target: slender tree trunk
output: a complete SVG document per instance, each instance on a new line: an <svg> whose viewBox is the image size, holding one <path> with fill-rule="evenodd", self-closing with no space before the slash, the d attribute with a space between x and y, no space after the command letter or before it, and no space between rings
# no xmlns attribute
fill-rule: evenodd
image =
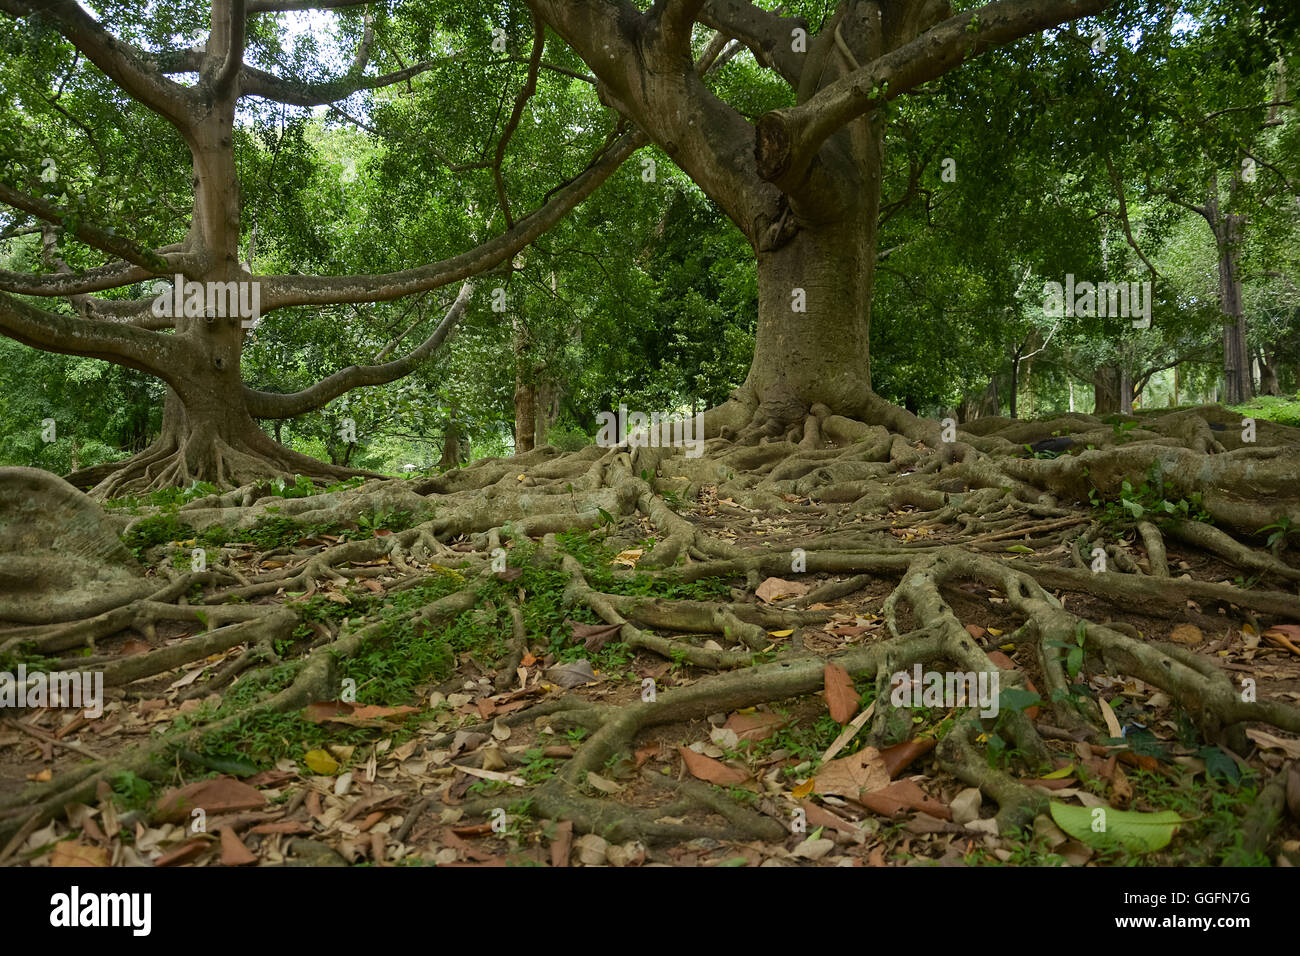
<svg viewBox="0 0 1300 956"><path fill-rule="evenodd" d="M1261 350L1258 358L1260 373L1260 382L1259 391L1261 395L1277 396L1281 394L1276 363L1273 357Z"/></svg>
<svg viewBox="0 0 1300 956"><path fill-rule="evenodd" d="M534 387L523 380L522 371L517 371L514 395L515 423L514 431L515 437L515 453L520 454L533 450L535 430L535 394Z"/></svg>
<svg viewBox="0 0 1300 956"><path fill-rule="evenodd" d="M1221 309L1225 319L1223 335L1224 349L1224 402L1228 404L1240 404L1250 399L1254 394L1251 359L1247 344L1247 321L1244 313L1239 265L1239 251L1246 218L1238 213L1224 213L1219 205L1216 191L1212 190L1206 204L1207 216L1215 237L1218 260L1218 280Z"/></svg>
<svg viewBox="0 0 1300 956"><path fill-rule="evenodd" d="M543 379L536 384L534 390L534 448L547 444L547 436L558 419L560 404L560 385Z"/></svg>

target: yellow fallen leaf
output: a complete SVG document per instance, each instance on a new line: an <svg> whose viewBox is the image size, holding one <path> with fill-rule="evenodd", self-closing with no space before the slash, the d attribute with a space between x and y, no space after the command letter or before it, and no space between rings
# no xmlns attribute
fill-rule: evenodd
<svg viewBox="0 0 1300 956"><path fill-rule="evenodd" d="M1074 768L1074 764L1070 763L1064 767L1045 775L1045 776L1040 779L1061 779L1067 777Z"/></svg>
<svg viewBox="0 0 1300 956"><path fill-rule="evenodd" d="M1113 710L1109 704L1104 698L1098 697L1098 703L1107 727L1108 732L1112 739L1122 738L1123 734L1121 726Z"/></svg>
<svg viewBox="0 0 1300 956"><path fill-rule="evenodd" d="M1005 651L1013 651L1016 646L1014 643L1007 643L1002 645L999 645L999 649Z"/></svg>
<svg viewBox="0 0 1300 956"><path fill-rule="evenodd" d="M811 777L794 788L791 794L797 799L802 799L806 797L812 792L815 782L815 778Z"/></svg>
<svg viewBox="0 0 1300 956"><path fill-rule="evenodd" d="M775 631L770 631L768 632L770 636L781 638L791 636L793 633L793 629L785 629L787 630Z"/></svg>
<svg viewBox="0 0 1300 956"><path fill-rule="evenodd" d="M996 637L1001 636L1004 632L1003 630L996 628L990 627L986 629L988 633Z"/></svg>
<svg viewBox="0 0 1300 956"><path fill-rule="evenodd" d="M644 553L644 549L631 549L619 553L612 561L613 564L625 565L629 567L635 567L637 561Z"/></svg>
<svg viewBox="0 0 1300 956"><path fill-rule="evenodd" d="M312 750L305 754L304 761L313 772L322 775L332 776L338 772L340 765L326 750Z"/></svg>

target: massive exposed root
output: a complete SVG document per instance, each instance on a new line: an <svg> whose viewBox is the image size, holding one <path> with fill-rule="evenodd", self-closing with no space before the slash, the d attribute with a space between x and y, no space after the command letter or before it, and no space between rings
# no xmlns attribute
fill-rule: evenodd
<svg viewBox="0 0 1300 956"><path fill-rule="evenodd" d="M526 553L528 567L554 574L568 607L585 609L631 651L657 655L706 675L647 700L598 704L574 692L510 714L505 723L592 731L553 777L530 790L533 812L617 839L782 839L785 792L769 788L756 811L700 784L676 787L674 801L639 808L598 797L584 787L586 775L633 751L651 729L815 693L821 689L828 657L796 640L774 642L772 632L803 634L829 621L827 606L884 581L883 630L834 652L829 658L877 692L866 742L883 747L897 731L890 676L913 668L999 673L1003 687L1037 685L1044 701L1037 722L1019 710L1003 714L997 727L1015 745L1016 766L992 766L983 749L995 721L960 705L935 753L938 766L995 800L1003 829L1024 825L1045 807L1046 795L1023 781L1051 769L1047 740L1067 735L1106 747L1108 716L1092 698L1074 692L1083 673L1136 679L1177 701L1204 741L1241 755L1249 746L1244 730L1255 722L1300 735L1300 710L1279 700L1243 693L1239 678L1207 656L1111 619L1116 612L1178 616L1192 605L1233 625L1300 621L1299 570L1286 549L1290 524L1300 525L1300 462L1294 430L1260 427L1255 446L1234 439L1220 408L1135 419L1132 429L1078 415L1040 424L983 420L957 430L869 402L862 421L777 401L715 414L702 456L654 447L589 448L567 456L545 447L512 459L485 459L427 480L370 482L352 490L297 499L279 499L261 482L184 505L176 516L198 531L219 526L238 534L273 516L313 525L354 522L363 514L402 512L407 526L356 540L307 539L274 551L274 567L238 572L230 552L142 600L68 624L0 630L0 648L67 652L120 632L203 615L205 633L138 657L100 662L109 683L125 684L241 644L249 648L242 669L279 657L270 645L294 627L297 605L269 603L278 595L308 596L383 572L402 576L390 593L437 575L455 576L452 592L406 614L411 626L436 630L462 615L508 608L509 635L496 690L508 689L534 635L523 625L531 594L500 589L506 545ZM115 771L148 772L154 758L247 714L221 717L0 800L0 838L50 818ZM321 634L287 688L258 697L247 712L288 711L337 695L337 665L396 632L392 620L357 620ZM615 542L654 537L620 568L595 573L555 535L603 527ZM730 598L702 600L629 593L614 585L637 574L677 585L716 577L731 584ZM1182 573L1173 550L1187 545L1251 579L1249 587ZM751 593L764 578L819 578L802 600L758 602ZM1012 627L997 641L955 609L973 602L996 603ZM994 659L998 642L1014 646L1015 670ZM1024 447L1051 440L1059 458L1037 457ZM695 810L713 822L665 822ZM142 463L136 470L151 481L163 474ZM1068 647L1082 648L1082 660L1066 665ZM198 587L203 604L177 604ZM477 800L465 808L486 813L493 800ZM1282 530L1264 550L1265 525ZM421 811L442 807L435 794L420 803Z"/></svg>

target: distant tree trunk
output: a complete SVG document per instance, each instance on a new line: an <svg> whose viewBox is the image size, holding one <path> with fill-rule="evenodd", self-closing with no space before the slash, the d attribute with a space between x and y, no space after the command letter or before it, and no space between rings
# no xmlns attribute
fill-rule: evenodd
<svg viewBox="0 0 1300 956"><path fill-rule="evenodd" d="M536 385L534 391L535 400L534 423L534 440L535 448L547 444L547 436L559 417L561 385L553 382L543 380Z"/></svg>
<svg viewBox="0 0 1300 956"><path fill-rule="evenodd" d="M1261 395L1279 396L1281 392L1278 377L1278 371L1275 358L1261 349L1258 355L1260 374L1260 382L1259 391Z"/></svg>
<svg viewBox="0 0 1300 956"><path fill-rule="evenodd" d="M969 392L965 394L957 409L957 417L960 422L972 421L982 417L997 416L1000 412L1000 404L996 379L991 379L987 387L980 393Z"/></svg>
<svg viewBox="0 0 1300 956"><path fill-rule="evenodd" d="M514 396L515 418L515 453L520 454L530 451L534 448L535 428L535 393L534 386L524 381L522 371L517 371Z"/></svg>
<svg viewBox="0 0 1300 956"><path fill-rule="evenodd" d="M1133 385L1130 373L1117 364L1108 364L1100 367L1093 372L1094 398L1095 406L1093 415L1117 414L1131 414L1133 405Z"/></svg>
<svg viewBox="0 0 1300 956"><path fill-rule="evenodd" d="M462 452L459 426L455 419L456 409L453 407L444 430L442 453L438 466L439 470L443 471L459 466L462 461Z"/></svg>
<svg viewBox="0 0 1300 956"><path fill-rule="evenodd" d="M1241 404L1254 395L1250 353L1247 345L1247 321L1244 313L1239 263L1240 247L1246 221L1245 216L1238 213L1224 213L1219 203L1217 183L1211 188L1202 212L1214 235L1218 260L1218 280L1221 309L1225 319L1223 336L1224 346L1224 403ZM1238 180L1233 178L1233 192Z"/></svg>
<svg viewBox="0 0 1300 956"><path fill-rule="evenodd" d="M1009 417L1016 420L1018 409L1017 404L1019 388L1020 354L1020 350L1018 347L1012 357L1011 370L1011 376L1009 400Z"/></svg>
<svg viewBox="0 0 1300 956"><path fill-rule="evenodd" d="M530 451L534 448L535 426L535 388L532 375L531 346L527 332L520 316L515 314L513 326L513 348L515 371L514 411L515 415L514 438L516 455Z"/></svg>

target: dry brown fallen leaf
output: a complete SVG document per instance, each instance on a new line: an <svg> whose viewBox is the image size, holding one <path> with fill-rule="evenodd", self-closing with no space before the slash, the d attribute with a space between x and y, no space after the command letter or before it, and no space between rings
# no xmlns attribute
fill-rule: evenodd
<svg viewBox="0 0 1300 956"><path fill-rule="evenodd" d="M586 624L566 619L566 624L570 626L573 639L582 641L586 650L593 653L601 649L606 643L617 635L623 625L619 624L602 624L598 625Z"/></svg>
<svg viewBox="0 0 1300 956"><path fill-rule="evenodd" d="M736 733L739 741L759 741L768 738L785 723L787 719L777 714L762 712L751 714L732 713L723 727Z"/></svg>
<svg viewBox="0 0 1300 956"><path fill-rule="evenodd" d="M1250 728L1246 730L1246 736L1260 746L1266 749L1280 749L1290 757L1300 759L1300 740L1282 738L1257 729Z"/></svg>
<svg viewBox="0 0 1300 956"><path fill-rule="evenodd" d="M917 759L935 748L937 742L935 738L918 738L885 748L879 752L882 761L891 778L895 777Z"/></svg>
<svg viewBox="0 0 1300 956"><path fill-rule="evenodd" d="M179 865L191 861L207 849L210 844L210 840L199 838L194 838L178 845L165 853L153 862L156 867Z"/></svg>
<svg viewBox="0 0 1300 956"><path fill-rule="evenodd" d="M927 796L915 782L910 780L899 780L877 790L863 792L856 799L864 806L882 815L893 816L908 810L917 810L942 820L951 820L951 810L944 804Z"/></svg>
<svg viewBox="0 0 1300 956"><path fill-rule="evenodd" d="M1204 639L1203 633L1199 627L1191 624L1181 624L1172 629L1169 640L1191 646L1199 645Z"/></svg>
<svg viewBox="0 0 1300 956"><path fill-rule="evenodd" d="M824 670L824 693L832 719L840 725L847 723L857 711L860 703L860 698L854 687L852 679L844 669L835 663L827 661Z"/></svg>
<svg viewBox="0 0 1300 956"><path fill-rule="evenodd" d="M219 831L221 846L221 864L228 866L241 866L256 863L257 858L247 847L231 827L222 827Z"/></svg>
<svg viewBox="0 0 1300 956"><path fill-rule="evenodd" d="M783 599L802 596L809 591L809 587L801 583L789 581L774 577L769 577L760 584L754 593L761 600L767 603L773 603Z"/></svg>
<svg viewBox="0 0 1300 956"><path fill-rule="evenodd" d="M230 811L257 809L265 805L267 801L262 793L250 786L229 776L223 776L197 782L182 788L169 790L158 801L153 818L155 822L179 822L188 821L191 809L200 808L208 814Z"/></svg>
<svg viewBox="0 0 1300 956"><path fill-rule="evenodd" d="M110 865L109 851L105 848L80 844L72 840L65 840L56 844L49 858L49 867L90 867L95 868L106 867Z"/></svg>
<svg viewBox="0 0 1300 956"><path fill-rule="evenodd" d="M856 800L862 792L881 789L889 784L890 777L876 748L865 747L857 753L830 761L817 770L814 780L813 790L818 793L842 796Z"/></svg>
<svg viewBox="0 0 1300 956"><path fill-rule="evenodd" d="M730 767L714 759L695 752L684 746L679 746L678 750L682 756L688 770L692 775L706 782L722 786L729 786L743 783L749 779L749 774Z"/></svg>
<svg viewBox="0 0 1300 956"><path fill-rule="evenodd" d="M556 825L556 834L550 845L551 865L557 867L567 867L569 863L569 856L573 841L573 821L567 820Z"/></svg>

